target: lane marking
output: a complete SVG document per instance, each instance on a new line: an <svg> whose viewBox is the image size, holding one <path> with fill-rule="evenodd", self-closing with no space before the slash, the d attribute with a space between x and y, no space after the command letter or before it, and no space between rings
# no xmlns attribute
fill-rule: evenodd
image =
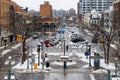
<svg viewBox="0 0 120 80"><path fill-rule="evenodd" d="M91 80L95 80L94 75L93 74L89 74L91 79Z"/></svg>

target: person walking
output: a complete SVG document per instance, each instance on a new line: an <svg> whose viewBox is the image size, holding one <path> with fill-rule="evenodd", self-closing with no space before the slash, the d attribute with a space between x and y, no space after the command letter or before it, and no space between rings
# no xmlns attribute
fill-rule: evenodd
<svg viewBox="0 0 120 80"><path fill-rule="evenodd" d="M68 48L69 48L67 44L66 49L67 53L68 52Z"/></svg>

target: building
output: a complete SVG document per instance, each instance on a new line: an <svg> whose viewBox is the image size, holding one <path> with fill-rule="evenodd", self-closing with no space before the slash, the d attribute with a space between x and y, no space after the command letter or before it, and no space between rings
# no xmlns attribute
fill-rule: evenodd
<svg viewBox="0 0 120 80"><path fill-rule="evenodd" d="M111 5L109 9L109 10L104 11L104 27L105 31L109 33L110 31L110 27L112 27L112 21L113 17L111 16L113 16L112 11L113 11L113 7Z"/></svg>
<svg viewBox="0 0 120 80"><path fill-rule="evenodd" d="M79 25L81 28L82 22L82 14L80 12L80 6L78 2L77 5L77 11L78 15L77 13Z"/></svg>
<svg viewBox="0 0 120 80"><path fill-rule="evenodd" d="M40 32L45 33L52 33L56 32L56 24L55 20L53 16L52 9L52 5L50 5L48 1L45 1L43 5L42 3L40 6L40 16L42 21L37 24L41 24L40 28L41 28Z"/></svg>
<svg viewBox="0 0 120 80"><path fill-rule="evenodd" d="M83 14L87 13L91 13L92 8L93 9L97 11L98 13L103 12L109 9L109 6L112 6L112 0L79 0L80 12L82 15L82 20L84 20L84 18ZM83 23L84 23L84 22L83 21Z"/></svg>
<svg viewBox="0 0 120 80"><path fill-rule="evenodd" d="M0 42L2 47L4 43L4 41L5 39L7 44L8 43L15 41L15 34L17 31L17 30L21 31L22 30L18 29L18 24L16 24L17 22L21 23L22 21L21 22L22 17L20 17L22 16L18 17L17 18L18 14L23 14L21 15L28 14L22 9L21 8L21 7L14 2L10 0L0 0L0 39L1 37ZM17 20L20 18L20 19L18 22Z"/></svg>
<svg viewBox="0 0 120 80"><path fill-rule="evenodd" d="M89 15L90 17L90 13L86 13L85 15L84 13L84 19L83 23L84 21L84 26L90 26L90 21L89 23L90 20Z"/></svg>
<svg viewBox="0 0 120 80"><path fill-rule="evenodd" d="M90 13L91 11L91 9L95 9L97 12L101 12L105 11L109 9L109 6L112 6L112 0L79 0L80 6L80 11L82 14L86 13ZM92 6L91 7L91 5L92 5Z"/></svg>
<svg viewBox="0 0 120 80"><path fill-rule="evenodd" d="M116 37L117 36L116 43L118 46L117 47L118 53L118 57L120 60L120 54L119 49L120 51L120 45L119 47L120 43L120 0L114 0L113 3L113 22L112 26L116 29L117 33Z"/></svg>
<svg viewBox="0 0 120 80"><path fill-rule="evenodd" d="M8 24L9 26L8 14L9 16L9 8L10 0L0 0L0 33L1 35L1 31L6 31L7 29Z"/></svg>
<svg viewBox="0 0 120 80"><path fill-rule="evenodd" d="M46 2L45 0L44 4L41 4L40 7L40 16L45 17L53 17L52 11L52 7L47 0Z"/></svg>
<svg viewBox="0 0 120 80"><path fill-rule="evenodd" d="M70 17L75 16L75 9L71 8L70 10L69 8L69 16L72 16Z"/></svg>

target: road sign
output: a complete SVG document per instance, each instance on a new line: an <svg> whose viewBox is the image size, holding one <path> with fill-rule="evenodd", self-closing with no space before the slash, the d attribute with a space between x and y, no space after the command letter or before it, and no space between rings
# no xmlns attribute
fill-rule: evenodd
<svg viewBox="0 0 120 80"><path fill-rule="evenodd" d="M85 56L89 56L89 52L87 50L85 53Z"/></svg>
<svg viewBox="0 0 120 80"><path fill-rule="evenodd" d="M22 57L23 56L23 52L19 52L19 56Z"/></svg>

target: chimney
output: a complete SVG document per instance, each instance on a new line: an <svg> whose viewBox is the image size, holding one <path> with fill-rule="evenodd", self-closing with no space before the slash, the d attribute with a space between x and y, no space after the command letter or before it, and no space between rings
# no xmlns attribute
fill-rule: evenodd
<svg viewBox="0 0 120 80"><path fill-rule="evenodd" d="M44 1L44 4L48 5L50 3L48 1Z"/></svg>

